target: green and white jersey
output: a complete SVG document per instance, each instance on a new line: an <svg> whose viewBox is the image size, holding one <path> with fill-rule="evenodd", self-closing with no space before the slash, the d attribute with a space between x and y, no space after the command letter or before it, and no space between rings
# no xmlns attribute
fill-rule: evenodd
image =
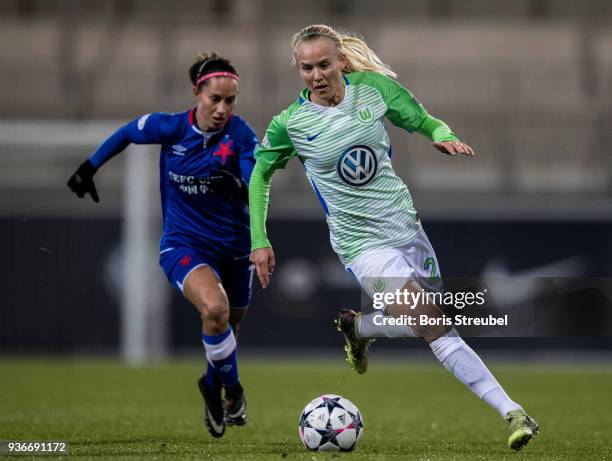
<svg viewBox="0 0 612 461"><path fill-rule="evenodd" d="M250 184L252 249L270 246L265 234L265 214L267 207L270 176L275 169L283 168L291 157L297 156L303 164L308 178L324 209L330 232L331 245L344 264L348 264L366 250L402 246L416 237L420 227L408 188L396 174L390 161L391 143L383 122L385 117L397 126L422 133L436 141L458 140L444 123L430 116L412 94L391 78L372 72L358 72L345 75L345 97L336 107L321 106L310 102L308 89L303 91L297 101L273 119L255 156L257 161Z"/></svg>

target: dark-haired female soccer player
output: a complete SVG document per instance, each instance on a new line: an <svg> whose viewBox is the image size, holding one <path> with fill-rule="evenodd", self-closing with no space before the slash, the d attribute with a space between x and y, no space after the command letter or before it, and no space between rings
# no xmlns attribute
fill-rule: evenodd
<svg viewBox="0 0 612 461"><path fill-rule="evenodd" d="M189 70L196 106L182 113L151 113L133 120L115 132L81 165L68 181L68 185L80 198L89 192L95 202L100 201L92 178L100 167L130 144L160 144L160 182L163 219L163 233L160 244L160 264L169 280L198 310L202 319L202 337L207 359L207 371L197 382L205 402L205 423L212 436L221 438L227 425L243 425L246 421L246 400L238 375L235 335L249 305L251 296L252 269L248 260L250 247L248 204L248 185L254 164L253 152L258 143L255 133L245 121L233 113L236 106L239 87L239 74L229 61L214 53L201 53ZM225 388L225 402L222 401L222 388Z"/></svg>
<svg viewBox="0 0 612 461"><path fill-rule="evenodd" d="M413 95L395 80L395 75L359 37L340 34L326 25L312 25L294 35L291 45L293 57L306 87L295 102L272 120L256 156L257 160L250 184L250 199L252 250L251 258L263 287L268 286L275 262L273 250L266 236L265 221L271 176L277 168L283 168L292 157L298 156L326 214L332 246L345 266L358 280L364 290L371 296L382 289L390 294L398 289L419 293L423 288L434 289L439 276L437 259L418 218L408 189L392 168L390 158L390 140L384 126L384 119L411 132L418 132L433 141L433 146L445 154L474 156L472 148L459 140L445 123L429 115ZM510 399L501 386L477 355L454 330L444 326L441 310L435 305L421 302L418 306L388 305L385 314L392 317L410 316L419 320L423 315L435 325L389 326L375 320L380 314L361 315L351 310L341 311L335 322L345 337L348 360L357 372L364 373L367 367L367 352L372 337L421 337L428 343L437 359L456 377L507 420L510 432L509 447L519 450L538 432L538 426L519 405Z"/></svg>

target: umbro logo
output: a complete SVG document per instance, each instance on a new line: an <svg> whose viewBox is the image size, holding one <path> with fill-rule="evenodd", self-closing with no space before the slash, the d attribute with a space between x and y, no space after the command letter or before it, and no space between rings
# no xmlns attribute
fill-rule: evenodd
<svg viewBox="0 0 612 461"><path fill-rule="evenodd" d="M188 149L181 145L173 145L172 148L172 153L176 155L183 156L185 156L187 150Z"/></svg>

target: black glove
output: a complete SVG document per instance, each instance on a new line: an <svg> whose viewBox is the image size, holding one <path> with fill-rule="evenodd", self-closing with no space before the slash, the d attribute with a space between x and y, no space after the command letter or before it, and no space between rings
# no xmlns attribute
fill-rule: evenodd
<svg viewBox="0 0 612 461"><path fill-rule="evenodd" d="M93 200L97 203L100 201L95 185L93 181L93 177L97 170L89 160L87 160L81 164L74 174L70 178L67 183L67 185L79 198L83 198L87 192L90 194Z"/></svg>
<svg viewBox="0 0 612 461"><path fill-rule="evenodd" d="M209 190L215 193L223 193L237 196L243 202L248 203L248 189L246 185L242 180L226 170L219 170L212 173L210 176L203 178L202 182L209 188Z"/></svg>

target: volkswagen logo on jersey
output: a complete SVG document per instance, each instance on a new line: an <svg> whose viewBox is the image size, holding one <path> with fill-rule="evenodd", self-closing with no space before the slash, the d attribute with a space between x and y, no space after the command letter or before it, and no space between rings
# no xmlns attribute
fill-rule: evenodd
<svg viewBox="0 0 612 461"><path fill-rule="evenodd" d="M344 182L352 186L362 186L370 182L375 176L377 169L377 159L375 153L370 147L363 145L356 145L349 148L341 155L337 166L337 170L340 177Z"/></svg>

